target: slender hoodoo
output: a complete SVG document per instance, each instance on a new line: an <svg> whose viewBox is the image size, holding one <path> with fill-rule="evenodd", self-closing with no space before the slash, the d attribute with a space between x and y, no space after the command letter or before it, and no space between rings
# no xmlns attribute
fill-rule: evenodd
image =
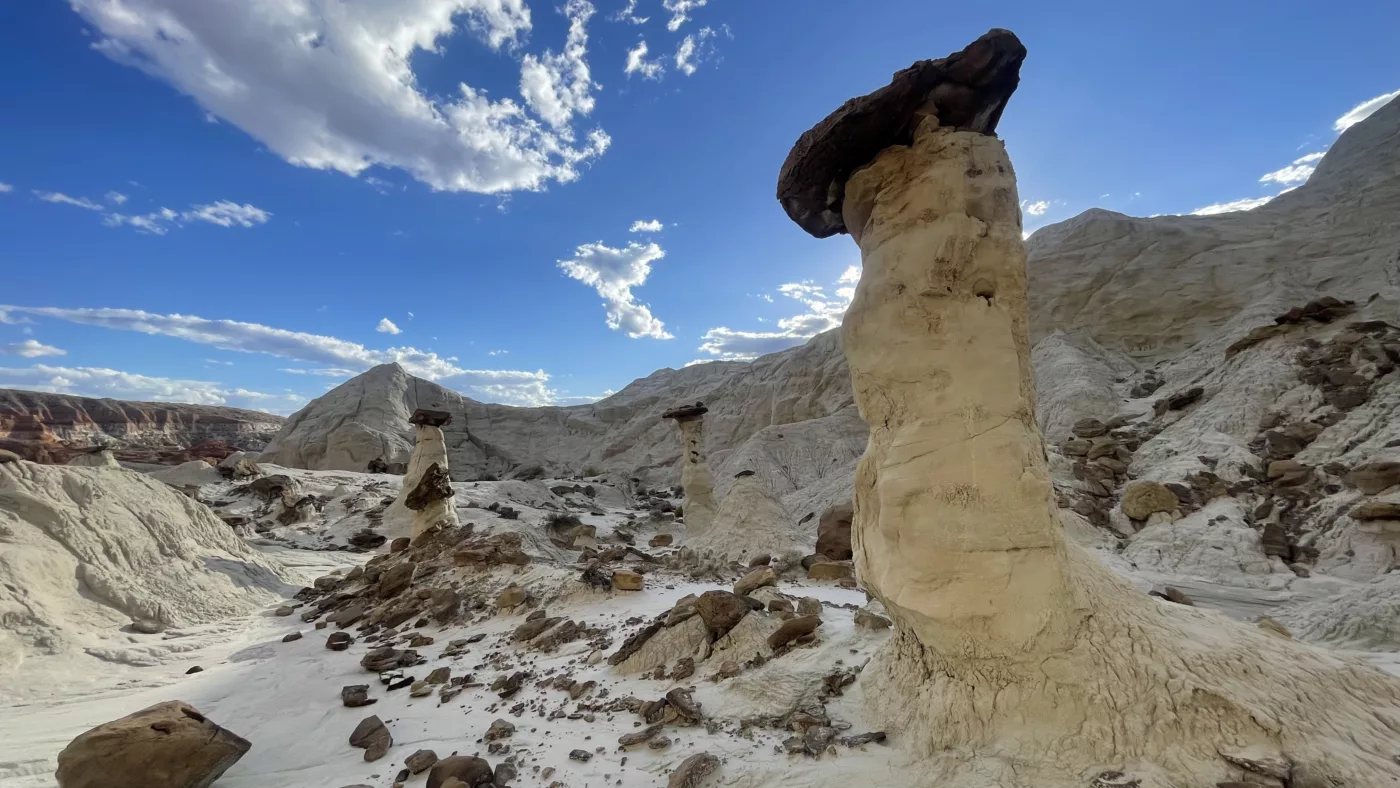
<svg viewBox="0 0 1400 788"><path fill-rule="evenodd" d="M861 248L863 274L841 329L857 404L871 431L856 477L853 546L859 578L895 621L895 637L861 676L873 712L908 741L928 785L1056 788L1091 784L1191 787L1272 774L1289 786L1391 785L1400 775L1400 679L1205 611L1164 604L1142 594L1066 539L1054 505L1042 436L1036 426L1028 328L1026 260L1014 171L995 129L1018 80L1026 50L1011 32L994 29L960 52L899 71L889 86L848 102L800 138L779 173L778 197L789 217L815 237L848 232Z"/></svg>
<svg viewBox="0 0 1400 788"><path fill-rule="evenodd" d="M455 525L458 521L451 499L454 493L450 485L445 439L441 428L451 422L452 415L445 411L417 409L408 420L416 429L416 441L398 498L395 503L412 512L411 536L415 538L436 525Z"/></svg>
<svg viewBox="0 0 1400 788"><path fill-rule="evenodd" d="M685 496L683 510L687 533L693 536L705 532L713 521L718 508L715 502L713 480L708 464L704 438L703 415L709 411L700 401L692 405L683 405L664 412L661 418L676 421L683 449L682 484Z"/></svg>

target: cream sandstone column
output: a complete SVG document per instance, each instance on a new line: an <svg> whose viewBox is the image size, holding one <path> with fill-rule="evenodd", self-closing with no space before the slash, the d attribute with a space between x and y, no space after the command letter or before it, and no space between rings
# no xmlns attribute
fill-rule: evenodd
<svg viewBox="0 0 1400 788"><path fill-rule="evenodd" d="M419 409L411 417L409 422L415 426L416 436L415 444L400 491L393 507L412 512L410 535L414 538L435 525L455 525L459 522L452 500L450 486L445 486L446 472L449 468L444 435L441 428L451 422L451 415L445 412ZM413 496L434 464L438 467L430 480L433 490L426 489Z"/></svg>
<svg viewBox="0 0 1400 788"><path fill-rule="evenodd" d="M683 453L682 481L685 497L683 507L686 533L693 536L704 533L713 522L718 508L715 501L713 479L708 465L704 439L703 416L708 409L698 402L692 406L679 406L663 413L663 419L671 419L676 422L680 435Z"/></svg>

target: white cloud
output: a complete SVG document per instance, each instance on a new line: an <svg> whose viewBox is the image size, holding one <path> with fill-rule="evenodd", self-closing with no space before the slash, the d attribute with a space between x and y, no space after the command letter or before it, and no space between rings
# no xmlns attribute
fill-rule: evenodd
<svg viewBox="0 0 1400 788"><path fill-rule="evenodd" d="M17 325L34 323L32 320L26 317L16 317L12 315L4 307L0 307L0 325Z"/></svg>
<svg viewBox="0 0 1400 788"><path fill-rule="evenodd" d="M1192 211L1192 215L1205 216L1232 212L1253 210L1273 200L1273 196L1266 196L1257 198L1246 198L1224 203L1219 203L1205 206Z"/></svg>
<svg viewBox="0 0 1400 788"><path fill-rule="evenodd" d="M45 192L36 190L32 193L44 202L69 205L95 211L104 210L104 206L85 198L74 198L62 193L52 192Z"/></svg>
<svg viewBox="0 0 1400 788"><path fill-rule="evenodd" d="M715 54L714 38L719 34L713 27L703 27L695 35L686 35L675 52L674 61L677 69L688 76L693 75L697 71L699 64L711 59ZM720 28L725 34L729 36L729 29L727 25Z"/></svg>
<svg viewBox="0 0 1400 788"><path fill-rule="evenodd" d="M222 383L150 376L104 368L36 365L28 368L0 368L0 386L67 394L145 401L176 402L210 405L240 405L275 412L286 413L304 403L307 398L294 394L273 395L239 388L227 388Z"/></svg>
<svg viewBox="0 0 1400 788"><path fill-rule="evenodd" d="M232 227L236 225L245 228L250 228L267 222L273 214L249 204L239 204L226 200L220 200L215 203L195 206L181 215L184 221L203 221L223 227Z"/></svg>
<svg viewBox="0 0 1400 788"><path fill-rule="evenodd" d="M356 370L340 368L314 368L310 369L302 368L280 368L279 371L299 375L308 375L326 377L351 377L359 373Z"/></svg>
<svg viewBox="0 0 1400 788"><path fill-rule="evenodd" d="M1342 132L1367 118L1386 104L1400 96L1400 90L1374 97L1357 105L1334 122L1334 131Z"/></svg>
<svg viewBox="0 0 1400 788"><path fill-rule="evenodd" d="M494 350L488 351L488 356L496 356L508 354L510 352L507 350L502 349L498 350Z"/></svg>
<svg viewBox="0 0 1400 788"><path fill-rule="evenodd" d="M430 380L443 382L457 390L509 404L546 405L552 402L553 392L547 385L550 377L545 371L485 370L464 369L455 363L456 359L408 347L370 349L360 344L329 336L290 331L259 324L228 320L214 320L188 315L151 313L139 310L98 308L20 307L0 305L0 316L16 313L148 334L174 337L224 350L265 354L304 362L360 371L379 364L398 363L409 373Z"/></svg>
<svg viewBox="0 0 1400 788"><path fill-rule="evenodd" d="M70 4L100 35L96 48L117 62L134 66L192 98L205 112L234 125L294 165L358 175L376 165L401 169L436 190L494 193L542 189L549 183L575 180L582 165L605 152L610 140L600 128L590 131L575 145L576 129L560 129L558 122L583 110L587 86L566 45L564 54L522 59L522 100L493 98L463 82L444 98L424 93L412 65L417 52L439 53L441 43L466 28L493 50L521 48L532 23L524 0L380 0L376 2L251 3L240 0L70 0ZM545 72L557 64L562 78L556 85ZM577 10L588 4L577 0L569 4Z"/></svg>
<svg viewBox="0 0 1400 788"><path fill-rule="evenodd" d="M615 390L607 389L602 394L594 395L562 395L557 398L561 403L588 404L604 399L617 393Z"/></svg>
<svg viewBox="0 0 1400 788"><path fill-rule="evenodd" d="M1036 201L1027 201L1022 201L1022 207L1025 213L1034 216L1042 216L1047 212L1050 206L1049 202L1044 200Z"/></svg>
<svg viewBox="0 0 1400 788"><path fill-rule="evenodd" d="M179 214L168 208L162 208L158 211L142 215L125 215L117 213L109 213L104 215L103 222L106 226L117 227L125 225L133 227L140 231L158 235L166 235L171 225L179 219Z"/></svg>
<svg viewBox="0 0 1400 788"><path fill-rule="evenodd" d="M640 17L635 14L638 0L628 0L627 5L622 9L610 18L614 21L624 21L639 25L644 24L649 20L649 17Z"/></svg>
<svg viewBox="0 0 1400 788"><path fill-rule="evenodd" d="M563 12L571 20L563 53L557 54L547 51L539 57L529 54L524 55L521 68L520 92L528 106L566 140L573 141L573 132L570 123L575 114L587 116L595 106L589 67L586 61L587 32L586 24L595 11L594 6L585 0L568 0Z"/></svg>
<svg viewBox="0 0 1400 788"><path fill-rule="evenodd" d="M1294 160L1292 164L1275 171L1266 174L1259 179L1262 184L1272 182L1282 185L1296 185L1307 181L1316 168L1313 163L1323 158L1325 154L1317 151Z"/></svg>
<svg viewBox="0 0 1400 788"><path fill-rule="evenodd" d="M779 331L767 332L740 331L724 327L712 328L703 335L700 350L711 355L714 360L749 360L765 354L779 351L803 343L817 334L839 326L842 318L854 295L854 284L858 282L861 268L851 265L840 276L838 283L846 286L836 288L834 295L828 295L823 287L810 281L783 284L778 288L779 292L803 304L808 311L778 320Z"/></svg>
<svg viewBox="0 0 1400 788"><path fill-rule="evenodd" d="M654 219L650 220L635 220L628 231L633 233L640 232L659 232L663 230L663 225L659 220Z"/></svg>
<svg viewBox="0 0 1400 788"><path fill-rule="evenodd" d="M45 345L33 339L29 339L18 343L0 345L0 355L15 355L27 358L34 358L48 356L59 356L66 355L67 351L53 346Z"/></svg>
<svg viewBox="0 0 1400 788"><path fill-rule="evenodd" d="M205 363L212 364L227 366L233 366L234 362L225 360L211 359L208 358L204 359Z"/></svg>
<svg viewBox="0 0 1400 788"><path fill-rule="evenodd" d="M123 204L128 200L127 196L119 192L113 191L109 191L105 196L106 200L114 204L119 206Z"/></svg>
<svg viewBox="0 0 1400 788"><path fill-rule="evenodd" d="M377 332L393 335L401 334L401 329L394 323L386 317L381 319L376 328Z"/></svg>
<svg viewBox="0 0 1400 788"><path fill-rule="evenodd" d="M8 193L13 191L13 187L11 184L0 182L0 193Z"/></svg>
<svg viewBox="0 0 1400 788"><path fill-rule="evenodd" d="M660 79L664 72L664 66L659 58L648 60L646 57L649 51L647 43L643 39L633 48L628 51L623 74L628 75L635 73L646 79Z"/></svg>
<svg viewBox="0 0 1400 788"><path fill-rule="evenodd" d="M664 9L672 15L667 24L667 30L675 32L691 19L690 15L693 11L706 5L709 0L663 0L662 5Z"/></svg>
<svg viewBox="0 0 1400 788"><path fill-rule="evenodd" d="M578 246L572 259L558 261L558 265L568 276L593 287L605 301L608 327L614 330L624 330L630 338L648 337L658 339L672 339L672 335L665 331L663 322L655 318L647 305L637 303L630 289L644 284L651 270L651 263L662 258L665 253L656 243L639 244L633 241L623 248L613 248L598 242Z"/></svg>

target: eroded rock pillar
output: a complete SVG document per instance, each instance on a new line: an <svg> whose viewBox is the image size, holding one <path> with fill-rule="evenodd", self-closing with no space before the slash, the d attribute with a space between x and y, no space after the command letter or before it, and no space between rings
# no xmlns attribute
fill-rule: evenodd
<svg viewBox="0 0 1400 788"><path fill-rule="evenodd" d="M416 431L415 444L396 504L411 513L411 535L414 539L430 528L439 525L456 525L458 521L452 498L453 494L447 472L449 468L445 440L441 427L450 423L452 417L448 412L419 409L409 418Z"/></svg>
<svg viewBox="0 0 1400 788"><path fill-rule="evenodd" d="M715 501L713 480L708 464L704 440L703 417L708 409L698 402L693 405L683 406L666 411L662 418L675 420L679 431L683 450L682 480L685 496L683 509L687 534L696 535L705 532L713 522L718 508Z"/></svg>

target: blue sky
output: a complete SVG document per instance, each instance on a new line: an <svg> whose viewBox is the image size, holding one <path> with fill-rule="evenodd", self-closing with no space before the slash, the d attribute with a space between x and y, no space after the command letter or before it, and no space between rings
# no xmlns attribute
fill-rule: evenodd
<svg viewBox="0 0 1400 788"><path fill-rule="evenodd" d="M1400 3L1298 3L934 3L747 0L257 0L74 0L0 4L0 361L0 385L99 396L228 404L287 413L368 366L390 360L478 399L516 404L575 404L592 400L658 368L779 350L838 322L860 261L850 239L812 240L786 219L773 196L777 170L795 137L847 98L873 89L915 59L947 55L995 25L1015 30L1030 49L1020 88L999 127L1017 168L1028 230L1098 207L1145 215L1250 206L1301 182L1343 126L1400 88Z"/></svg>

